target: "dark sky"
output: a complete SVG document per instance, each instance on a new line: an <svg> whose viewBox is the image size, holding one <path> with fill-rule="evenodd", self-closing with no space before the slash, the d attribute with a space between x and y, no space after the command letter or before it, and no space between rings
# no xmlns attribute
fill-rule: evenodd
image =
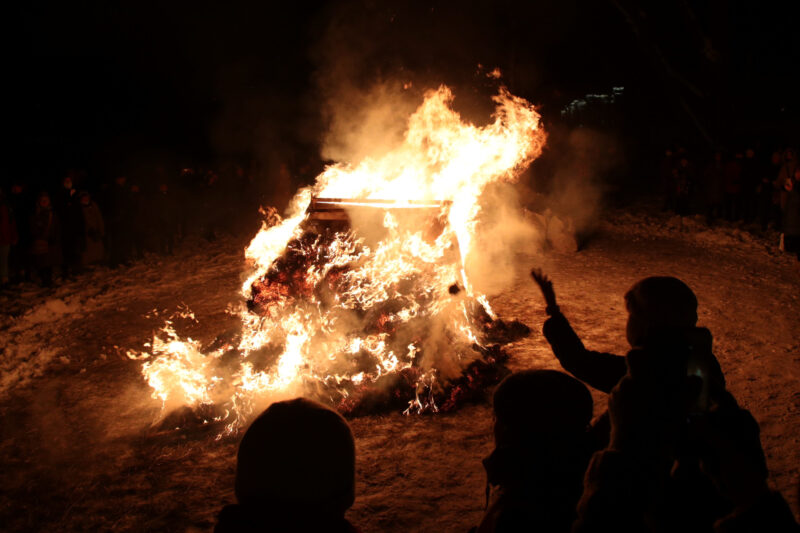
<svg viewBox="0 0 800 533"><path fill-rule="evenodd" d="M668 121L686 105L709 132L729 129L728 114L739 111L746 120L767 120L767 128L796 107L798 58L795 14L753 2L693 1L689 10L630 1L488 2L384 2L360 0L345 2L41 2L15 6L6 15L6 121L13 136L4 174L57 174L72 166L110 174L140 162L161 160L169 166L224 157L251 157L267 144L281 149L313 148L325 126L321 106L333 72L342 72L358 85L380 77L406 76L432 84L446 82L462 88L476 82L477 63L502 68L513 91L541 104L546 119L572 98L622 85L628 88L633 116L652 114L654 122ZM694 135L692 119L678 118L676 129Z"/></svg>

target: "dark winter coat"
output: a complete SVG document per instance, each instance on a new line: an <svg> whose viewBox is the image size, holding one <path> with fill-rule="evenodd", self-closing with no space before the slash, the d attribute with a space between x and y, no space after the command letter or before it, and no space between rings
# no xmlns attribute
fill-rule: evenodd
<svg viewBox="0 0 800 533"><path fill-rule="evenodd" d="M225 506L220 513L213 533L298 533L313 532L340 533L359 533L359 530L343 518L321 521L315 516L315 510L311 508L307 509L304 515L298 518L281 522L265 508L253 509L245 505L234 504Z"/></svg>
<svg viewBox="0 0 800 533"><path fill-rule="evenodd" d="M555 355L564 369L578 379L598 390L609 393L619 381L627 372L626 357L607 353L594 351L586 349L566 318L561 312L557 312L544 322L543 333ZM719 382L721 387L725 387L725 379L718 362L711 352L712 334L705 328L694 328L694 338L700 350L708 352L707 359L710 367L709 371Z"/></svg>
<svg viewBox="0 0 800 533"><path fill-rule="evenodd" d="M787 192L783 212L783 230L786 235L792 237L800 237L800 181L794 180L792 190Z"/></svg>
<svg viewBox="0 0 800 533"><path fill-rule="evenodd" d="M103 260L105 253L103 242L103 238L105 234L105 230L103 218L99 208L95 202L91 202L87 205L81 205L85 231L85 240L86 244L82 258L82 264L87 265L97 263Z"/></svg>
<svg viewBox="0 0 800 533"><path fill-rule="evenodd" d="M786 183L793 179L795 172L798 167L798 164L796 160L791 160L785 162L781 168L773 184L774 187L778 196L778 203L782 209L784 208L789 194L786 190Z"/></svg>
<svg viewBox="0 0 800 533"><path fill-rule="evenodd" d="M38 207L31 217L30 223L31 245L30 253L35 266L39 268L50 267L61 264L61 231L59 218L55 212L50 208L46 208Z"/></svg>
<svg viewBox="0 0 800 533"><path fill-rule="evenodd" d="M741 174L742 184L742 190L744 194L752 196L755 195L760 182L760 171L758 161L754 158L745 158L742 162L742 168Z"/></svg>
<svg viewBox="0 0 800 533"><path fill-rule="evenodd" d="M59 218L62 233L61 240L65 255L69 252L70 258L73 262L79 258L85 246L85 233L83 215L77 196L74 194L74 190L62 189L54 199L54 205Z"/></svg>
<svg viewBox="0 0 800 533"><path fill-rule="evenodd" d="M608 353L587 350L563 314L557 312L544 323L543 332L555 355L564 369L578 379L598 390L609 393L619 381L627 373L627 367L625 357Z"/></svg>
<svg viewBox="0 0 800 533"><path fill-rule="evenodd" d="M731 195L735 195L740 193L742 188L742 166L740 161L736 160L732 160L725 165L724 174L724 185L725 193Z"/></svg>
<svg viewBox="0 0 800 533"><path fill-rule="evenodd" d="M583 489L583 476L592 452L589 444L573 441L550 451L530 449L497 448L483 461L489 485L493 487L491 501L481 522L475 533L513 533L525 531L535 531L541 533L569 532L576 517L575 508Z"/></svg>
<svg viewBox="0 0 800 533"><path fill-rule="evenodd" d="M722 203L723 198L725 175L723 166L721 162L712 161L706 168L703 176L704 186L704 194L706 203L712 205Z"/></svg>
<svg viewBox="0 0 800 533"><path fill-rule="evenodd" d="M13 212L8 204L4 203L0 203L0 246L8 246L17 244L18 238L17 227Z"/></svg>
<svg viewBox="0 0 800 533"><path fill-rule="evenodd" d="M112 231L118 233L124 233L128 231L131 225L130 216L131 218L132 202L131 193L125 184L121 186L115 183L112 186L108 194L108 211L107 216L109 225Z"/></svg>
<svg viewBox="0 0 800 533"><path fill-rule="evenodd" d="M670 478L668 462L662 465L615 450L605 450L594 455L587 470L584 482L584 491L577 508L578 518L573 527L573 533L603 533L609 531L628 533L688 531L715 533L750 533L755 532L798 533L798 528L791 511L779 493L768 492L746 509L734 509L717 501L704 502L695 497L687 502L685 490L676 490L674 476ZM708 512L716 508L718 513Z"/></svg>
<svg viewBox="0 0 800 533"><path fill-rule="evenodd" d="M8 198L16 222L18 234L18 245L26 250L30 242L30 232L29 221L31 216L33 200L23 193L12 193Z"/></svg>

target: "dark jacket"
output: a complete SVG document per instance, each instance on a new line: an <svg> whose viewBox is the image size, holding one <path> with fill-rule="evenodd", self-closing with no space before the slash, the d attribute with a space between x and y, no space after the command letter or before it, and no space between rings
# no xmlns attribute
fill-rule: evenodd
<svg viewBox="0 0 800 533"><path fill-rule="evenodd" d="M749 507L740 509L728 508L724 512L718 502L712 501L706 506L704 501L688 501L684 492L669 474L669 463L661 467L650 461L642 461L628 454L612 450L604 450L593 455L584 480L584 491L577 509L578 518L573 526L573 533L602 533L609 531L624 533L690 531L725 533L752 533L759 532L784 533L800 533L798 526L790 509L779 493L767 492ZM711 513L698 517L697 512L717 510L718 516ZM686 503L695 504L695 509L687 509Z"/></svg>
<svg viewBox="0 0 800 533"><path fill-rule="evenodd" d="M254 509L245 505L233 504L224 507L218 516L218 520L213 533L302 533L309 532L342 533L359 533L359 530L343 518L328 520L315 519L315 510L311 508L307 509L304 515L290 519L280 520L272 513L265 509Z"/></svg>
<svg viewBox="0 0 800 533"><path fill-rule="evenodd" d="M793 181L793 187L791 191L787 192L785 203L783 210L783 231L788 236L800 236L800 181Z"/></svg>
<svg viewBox="0 0 800 533"><path fill-rule="evenodd" d="M497 448L483 462L487 473L488 485L493 488L490 502L476 533L514 533L526 531L535 531L541 533L569 532L576 515L575 508L582 492L583 475L592 452L588 438L581 442L577 440L561 444L550 449L530 449Z"/></svg>
<svg viewBox="0 0 800 533"><path fill-rule="evenodd" d="M582 342L562 313L557 312L544 323L543 332L557 358L564 369L583 382L598 390L609 393L627 372L626 357L607 353L594 351L586 349ZM708 353L704 359L709 365L709 371L718 382L724 389L725 381L720 365L711 351L712 335L706 328L693 328L693 338L700 351Z"/></svg>
<svg viewBox="0 0 800 533"><path fill-rule="evenodd" d="M30 252L37 267L45 267L57 265L61 263L61 240L60 222L56 213L50 208L37 208L30 220L31 248Z"/></svg>
<svg viewBox="0 0 800 533"><path fill-rule="evenodd" d="M557 312L544 323L543 332L555 355L564 369L578 379L598 390L609 393L613 388L626 373L627 369L625 357L608 353L587 350L563 314Z"/></svg>
<svg viewBox="0 0 800 533"><path fill-rule="evenodd" d="M13 212L9 205L1 201L0 202L0 246L17 244L18 240L17 226Z"/></svg>

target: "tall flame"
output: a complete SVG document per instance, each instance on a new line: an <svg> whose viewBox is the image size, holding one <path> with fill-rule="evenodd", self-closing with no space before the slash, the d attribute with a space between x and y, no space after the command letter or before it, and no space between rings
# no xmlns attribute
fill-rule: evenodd
<svg viewBox="0 0 800 533"><path fill-rule="evenodd" d="M233 430L258 406L286 395L314 390L334 402L345 401L357 389L379 383L382 378L412 369L417 392L409 400L410 410L436 409L431 390L457 375L477 354L470 347L481 341L473 318L475 305L492 317L486 296L475 293L469 281L470 256L482 253L475 246L482 192L490 183L514 180L541 151L545 136L539 125L539 115L531 104L501 88L492 122L481 127L465 122L452 107L453 93L445 86L427 93L421 106L410 116L403 142L379 158L367 158L354 165L343 163L328 166L312 186L299 190L291 202L286 218L268 226L265 222L244 252L250 272L242 287L242 296L252 304L239 309L242 327L234 369L218 363L222 353L203 354L195 340L180 340L171 328L164 328L165 340L156 335L150 354L130 353L131 357L146 359L142 371L158 400L193 405L215 402L225 404L235 415L228 428ZM352 227L331 232L309 230L309 208L314 198L324 204L326 199L349 199L335 204L348 210ZM430 216L420 216L421 206Z"/></svg>

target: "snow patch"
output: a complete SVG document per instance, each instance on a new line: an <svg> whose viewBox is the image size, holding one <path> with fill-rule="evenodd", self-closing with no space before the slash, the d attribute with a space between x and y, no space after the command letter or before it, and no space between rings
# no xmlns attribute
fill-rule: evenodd
<svg viewBox="0 0 800 533"><path fill-rule="evenodd" d="M79 298L75 297L68 301L57 298L51 299L29 310L26 314L19 318L11 328L11 331L18 332L39 324L53 322L74 313L77 313L81 308L81 303Z"/></svg>
<svg viewBox="0 0 800 533"><path fill-rule="evenodd" d="M47 368L59 353L59 349L55 347L42 347L38 344L31 344L7 345L3 351L3 357L0 363L0 396L4 395L13 388L26 385L34 378L42 376Z"/></svg>

